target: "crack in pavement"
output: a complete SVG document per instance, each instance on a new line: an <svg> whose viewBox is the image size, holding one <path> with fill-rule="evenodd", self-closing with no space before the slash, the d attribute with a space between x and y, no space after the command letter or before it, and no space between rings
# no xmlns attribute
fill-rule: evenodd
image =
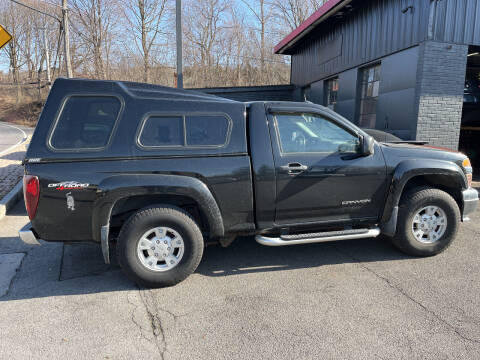
<svg viewBox="0 0 480 360"><path fill-rule="evenodd" d="M157 302L153 295L153 290L145 288L138 288L139 290L140 296L150 319L151 324L152 332L156 340L157 347L163 360L168 349L168 343L166 339L165 332L166 334L165 328L158 314L160 312L164 313L168 315L173 319L173 323L175 324L179 318L186 317L198 311L196 310L184 313L178 315L166 309L159 307Z"/></svg>
<svg viewBox="0 0 480 360"><path fill-rule="evenodd" d="M167 351L167 345L164 333L164 329L162 325L161 321L156 312L158 311L157 307L155 306L155 302L152 296L150 290L145 288L141 288L137 286L139 293L140 298L144 306L150 321L151 326L151 330L154 338L154 342L158 350L161 359L164 359L165 352ZM135 320L134 323L137 324Z"/></svg>
<svg viewBox="0 0 480 360"><path fill-rule="evenodd" d="M425 305L408 294L403 288L398 285L394 284L390 279L378 273L374 270L365 265L362 260L347 252L339 250L336 246L334 246L335 250L341 254L345 256L349 257L355 261L355 264L363 268L384 282L390 287L395 290L408 299L420 307L426 312L430 314L439 321L452 331L465 342L466 341L478 344L480 344L480 340L474 339L462 334L460 330L455 326L451 324L434 311L430 309Z"/></svg>
<svg viewBox="0 0 480 360"><path fill-rule="evenodd" d="M152 344L157 348L160 354L160 356L162 356L161 349L160 349L155 335L155 331L153 331L152 338L147 337L144 332L145 331L152 331L149 329L145 329L136 319L135 312L136 314L137 309L139 309L139 305L136 304L130 300L130 296L131 295L127 294L127 300L129 304L133 306L133 309L131 313L131 320L136 326L139 329L140 337ZM138 295L140 299L140 301L145 307L146 308L146 306L139 292ZM147 315L149 316L149 320L150 319L150 315L146 309ZM137 290L141 290L138 287L137 288Z"/></svg>

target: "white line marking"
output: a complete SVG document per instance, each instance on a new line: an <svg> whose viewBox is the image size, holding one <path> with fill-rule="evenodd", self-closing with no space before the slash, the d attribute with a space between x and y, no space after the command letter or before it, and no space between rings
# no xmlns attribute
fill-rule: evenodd
<svg viewBox="0 0 480 360"><path fill-rule="evenodd" d="M15 126L9 124L1 123L0 124L0 125L7 126L11 127L19 131L23 134L23 138L20 141L1 152L0 151L0 156L2 156L5 154L6 154L16 147L20 145L24 142L26 141L27 137L26 132L21 129Z"/></svg>

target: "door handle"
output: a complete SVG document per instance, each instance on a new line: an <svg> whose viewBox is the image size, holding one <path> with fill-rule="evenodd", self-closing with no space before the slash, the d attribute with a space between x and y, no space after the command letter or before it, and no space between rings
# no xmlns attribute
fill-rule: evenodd
<svg viewBox="0 0 480 360"><path fill-rule="evenodd" d="M308 170L308 166L307 165L303 165L299 163L290 163L287 165L281 166L280 168L289 172L290 173L296 172L300 172Z"/></svg>

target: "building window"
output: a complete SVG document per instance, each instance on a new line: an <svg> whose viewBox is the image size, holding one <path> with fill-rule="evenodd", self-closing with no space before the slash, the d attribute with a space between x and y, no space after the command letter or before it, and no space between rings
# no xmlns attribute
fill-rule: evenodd
<svg viewBox="0 0 480 360"><path fill-rule="evenodd" d="M368 67L362 69L361 80L361 90L359 114L359 119L358 123L360 127L367 128L375 128L376 122L376 111L379 92L380 80L380 64Z"/></svg>
<svg viewBox="0 0 480 360"><path fill-rule="evenodd" d="M335 106L337 102L338 88L339 90L338 81L338 77L337 77L327 80L326 81L326 106L331 109L335 111Z"/></svg>

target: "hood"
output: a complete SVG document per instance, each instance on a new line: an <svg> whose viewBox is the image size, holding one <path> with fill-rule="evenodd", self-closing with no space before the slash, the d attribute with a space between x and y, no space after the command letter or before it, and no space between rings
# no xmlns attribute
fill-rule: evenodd
<svg viewBox="0 0 480 360"><path fill-rule="evenodd" d="M399 144L389 143L381 143L380 145L386 157L392 157L422 159L432 159L450 161L460 164L467 156L462 153L450 149L428 145L420 145L403 143Z"/></svg>

